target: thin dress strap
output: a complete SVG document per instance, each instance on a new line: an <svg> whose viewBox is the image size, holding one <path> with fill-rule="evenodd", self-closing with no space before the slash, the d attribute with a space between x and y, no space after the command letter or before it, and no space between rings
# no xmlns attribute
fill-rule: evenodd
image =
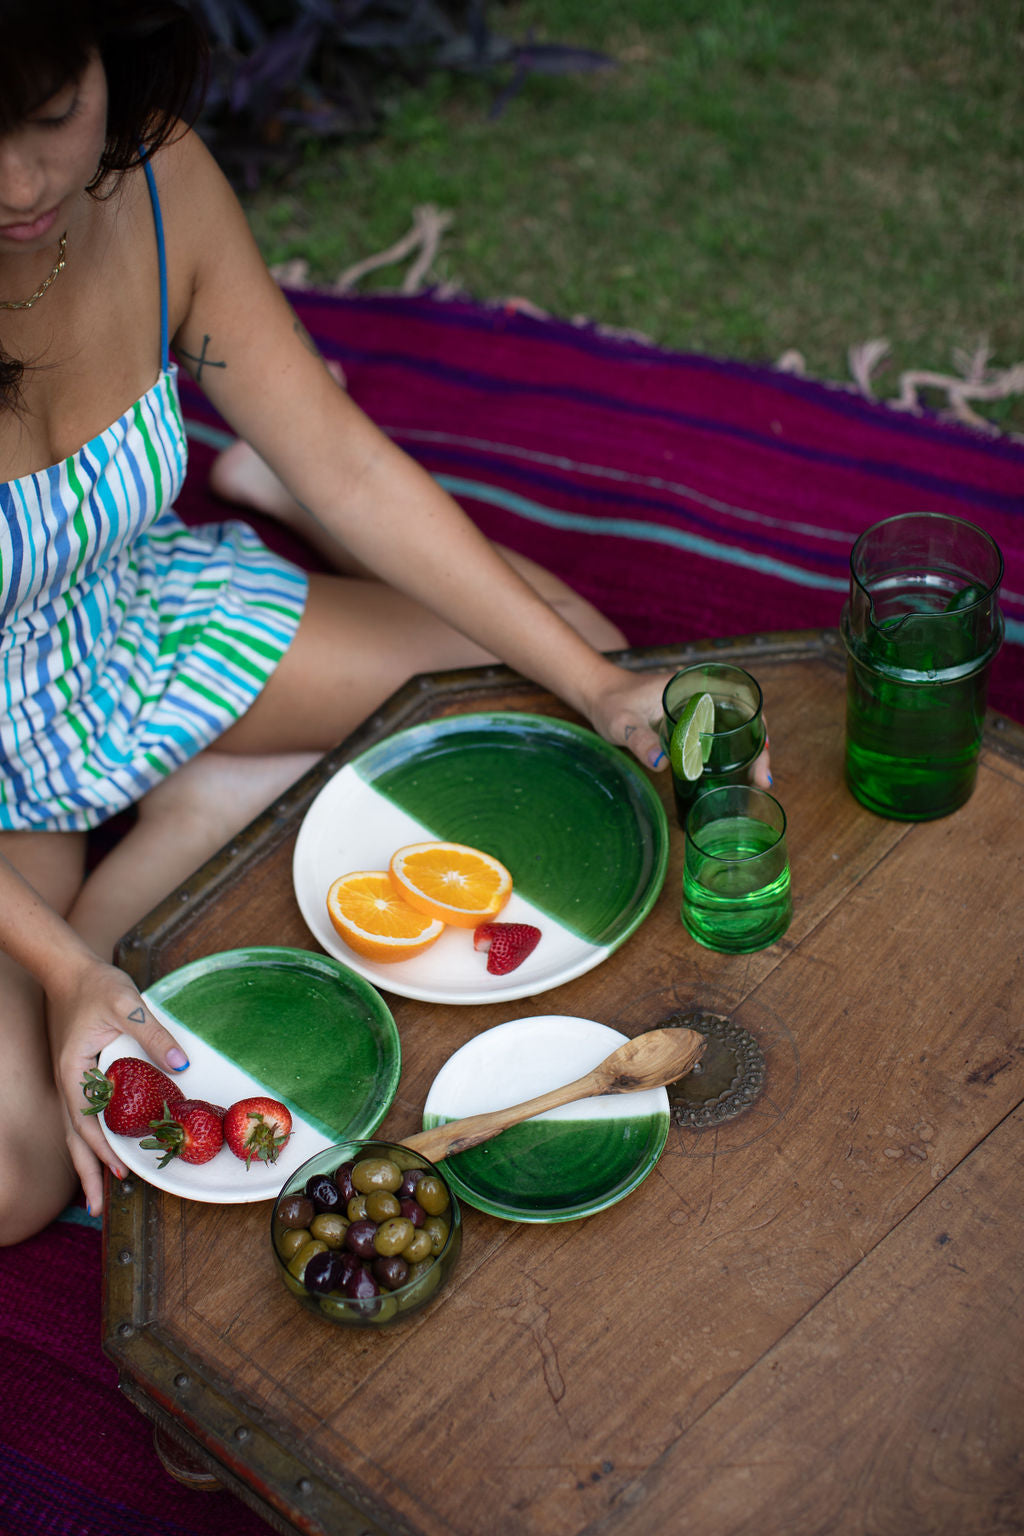
<svg viewBox="0 0 1024 1536"><path fill-rule="evenodd" d="M151 165L148 152L144 152L142 161L146 175L152 208L157 242L160 286L161 358L161 371L166 372L169 366L168 305L166 259L163 224L155 178Z"/></svg>

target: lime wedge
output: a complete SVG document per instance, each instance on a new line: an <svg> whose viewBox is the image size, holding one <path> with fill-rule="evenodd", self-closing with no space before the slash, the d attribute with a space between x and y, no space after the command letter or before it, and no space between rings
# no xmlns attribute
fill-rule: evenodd
<svg viewBox="0 0 1024 1536"><path fill-rule="evenodd" d="M678 778L693 781L702 775L707 752L710 748L711 742L703 743L700 737L714 733L714 701L708 692L689 698L673 728L669 746L669 753L671 765Z"/></svg>

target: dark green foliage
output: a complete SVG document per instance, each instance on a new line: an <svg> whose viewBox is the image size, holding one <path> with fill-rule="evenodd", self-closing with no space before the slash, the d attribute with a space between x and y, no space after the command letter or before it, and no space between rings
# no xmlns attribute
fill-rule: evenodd
<svg viewBox="0 0 1024 1536"><path fill-rule="evenodd" d="M513 42L495 33L489 24L486 0L192 0L210 38L212 55L209 91L200 122L201 131L230 175L252 189L270 165L289 166L309 140L372 135L381 126L381 93L400 84L421 85L430 74L445 70L479 75L494 83L492 115L497 115L530 74L561 74L611 67L611 60L596 51L551 43Z"/></svg>

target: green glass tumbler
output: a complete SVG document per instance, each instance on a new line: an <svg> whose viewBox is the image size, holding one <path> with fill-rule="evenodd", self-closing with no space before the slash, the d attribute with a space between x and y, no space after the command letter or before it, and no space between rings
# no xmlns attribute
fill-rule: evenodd
<svg viewBox="0 0 1024 1536"><path fill-rule="evenodd" d="M842 611L841 629L847 656L846 776L853 796L878 815L917 822L946 815L966 803L974 789L984 724L990 666L1003 640L1003 621L997 601L1004 565L999 547L983 530L964 520L935 513L910 513L891 518L866 530L855 542L850 559L850 596Z"/></svg>
<svg viewBox="0 0 1024 1536"><path fill-rule="evenodd" d="M681 918L690 935L704 947L726 953L745 953L765 948L783 936L791 919L790 872L786 839L786 818L782 806L769 793L746 783L711 789L695 799L686 818L682 907Z"/></svg>
<svg viewBox="0 0 1024 1536"><path fill-rule="evenodd" d="M752 765L764 748L766 732L762 714L763 700L761 688L754 678L740 667L724 663L704 662L682 669L670 679L663 692L661 738L667 755L673 728L686 704L696 694L709 693L715 708L714 731L701 738L705 753L704 774L696 780L685 780L672 771L674 793L679 826L685 827L687 813L698 794L726 784L747 782Z"/></svg>

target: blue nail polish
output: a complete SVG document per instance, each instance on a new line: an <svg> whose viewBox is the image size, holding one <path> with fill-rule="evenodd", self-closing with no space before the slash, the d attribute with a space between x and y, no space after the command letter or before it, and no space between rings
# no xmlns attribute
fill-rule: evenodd
<svg viewBox="0 0 1024 1536"><path fill-rule="evenodd" d="M189 1064L188 1058L179 1048L175 1047L168 1052L166 1059L168 1065L173 1070L177 1072L185 1070Z"/></svg>
<svg viewBox="0 0 1024 1536"><path fill-rule="evenodd" d="M665 755L664 751L659 751L651 766L657 768L661 763L665 761Z"/></svg>
<svg viewBox="0 0 1024 1536"><path fill-rule="evenodd" d="M769 771L768 778L768 784L770 788L773 784L773 777Z"/></svg>
<svg viewBox="0 0 1024 1536"><path fill-rule="evenodd" d="M86 1211L88 1215L91 1215L91 1203L86 1201Z"/></svg>

